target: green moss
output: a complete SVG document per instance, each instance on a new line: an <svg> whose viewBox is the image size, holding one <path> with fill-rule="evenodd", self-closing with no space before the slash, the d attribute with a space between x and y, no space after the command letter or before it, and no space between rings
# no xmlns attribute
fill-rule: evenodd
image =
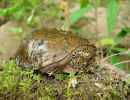
<svg viewBox="0 0 130 100"><path fill-rule="evenodd" d="M68 76L65 74L55 74L54 76L56 80L63 80Z"/></svg>
<svg viewBox="0 0 130 100"><path fill-rule="evenodd" d="M118 74L115 73L111 74L108 71L101 67L96 65L87 69L87 71L79 74L71 73L69 75L65 74L57 74L53 77L54 76L49 76L43 75L45 76L38 74L39 75L34 74L33 70L23 70L17 67L13 61L11 60L12 61L4 62L3 66L5 70L1 71L0 72L0 100L8 100L8 99L12 100L16 99L29 100L56 100L54 99L63 100L63 99L74 100L76 99L81 100L92 99L97 100L101 99L106 100L118 100L127 99L127 98L130 93L130 79L129 77L125 77L117 78Z"/></svg>

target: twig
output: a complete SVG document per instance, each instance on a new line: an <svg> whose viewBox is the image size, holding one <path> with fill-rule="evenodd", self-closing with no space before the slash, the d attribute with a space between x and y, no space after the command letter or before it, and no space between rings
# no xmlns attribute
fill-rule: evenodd
<svg viewBox="0 0 130 100"><path fill-rule="evenodd" d="M60 8L64 10L65 21L66 25L66 31L70 31L70 27L69 18L69 11L68 2L62 1L60 5Z"/></svg>

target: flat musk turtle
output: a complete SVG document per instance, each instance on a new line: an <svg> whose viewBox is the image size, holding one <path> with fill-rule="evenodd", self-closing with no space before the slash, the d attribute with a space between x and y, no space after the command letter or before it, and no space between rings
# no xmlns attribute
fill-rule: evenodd
<svg viewBox="0 0 130 100"><path fill-rule="evenodd" d="M89 65L94 60L96 53L96 47L92 44L86 39L79 37L72 33L61 30L53 29L47 29L41 28L43 29L36 30L31 33L24 38L21 42L20 46L14 57L14 61L15 61L17 65L23 68L33 68L36 70L41 72L42 73L50 74L51 75L55 73L61 73L63 72L68 73L71 71L77 72L83 69Z"/></svg>

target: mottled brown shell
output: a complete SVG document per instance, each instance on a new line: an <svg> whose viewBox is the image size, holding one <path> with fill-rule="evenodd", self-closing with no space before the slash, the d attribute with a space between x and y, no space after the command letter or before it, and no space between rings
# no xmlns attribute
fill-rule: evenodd
<svg viewBox="0 0 130 100"><path fill-rule="evenodd" d="M31 33L24 39L23 39L17 52L14 58L15 61L17 65L22 67L23 68L34 68L42 72L43 73L51 74L55 73L64 72L76 71L77 72L90 64L89 62L90 62L95 58L96 50L95 46L88 41L88 40L77 36L73 34L73 33L55 29L39 29L41 30L37 30Z"/></svg>

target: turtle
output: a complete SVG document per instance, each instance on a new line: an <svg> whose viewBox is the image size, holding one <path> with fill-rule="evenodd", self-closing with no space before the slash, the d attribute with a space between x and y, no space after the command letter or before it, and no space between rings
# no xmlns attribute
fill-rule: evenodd
<svg viewBox="0 0 130 100"><path fill-rule="evenodd" d="M18 66L24 69L33 69L43 74L47 74L52 75L58 73L69 73L73 71L74 72L78 72L82 70L88 66L94 61L96 54L96 47L85 38L78 36L75 33L62 30L58 29L52 29L43 28L32 31L30 34L29 34L22 40L18 49L16 53L13 58L15 62L17 65Z"/></svg>

